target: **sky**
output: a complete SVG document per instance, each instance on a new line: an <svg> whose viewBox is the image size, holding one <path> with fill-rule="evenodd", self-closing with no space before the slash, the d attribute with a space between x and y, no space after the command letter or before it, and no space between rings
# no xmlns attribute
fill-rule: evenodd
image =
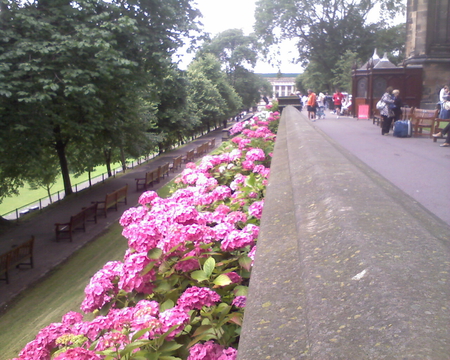
<svg viewBox="0 0 450 360"><path fill-rule="evenodd" d="M213 36L228 29L242 29L245 35L249 35L253 30L255 6L256 0L193 0L204 17L199 21L203 23L203 30L209 33ZM302 72L301 67L291 63L287 60L297 57L297 50L292 46L286 45L282 50L280 59L282 64L279 70L283 73L298 73ZM256 73L277 73L279 69L271 65L264 61L258 61L254 71ZM187 54L180 68L185 68L192 58Z"/></svg>
<svg viewBox="0 0 450 360"><path fill-rule="evenodd" d="M204 31L209 33L213 36L228 29L242 29L245 35L247 35L253 32L254 16L256 5L256 0L193 0L197 5L196 7L200 10L203 16L200 20L204 26ZM293 64L291 60L297 58L298 54L293 41L289 42L285 42L280 49L281 53L280 57L278 58L281 62L281 67L274 66L263 60L259 60L254 70L255 73L277 73L279 69L283 73L300 73L304 70L297 64ZM194 55L183 55L184 61L180 64L180 68L185 69L192 59ZM372 11L374 20L377 20L379 10L375 9ZM401 17L393 22L396 23L405 20Z"/></svg>

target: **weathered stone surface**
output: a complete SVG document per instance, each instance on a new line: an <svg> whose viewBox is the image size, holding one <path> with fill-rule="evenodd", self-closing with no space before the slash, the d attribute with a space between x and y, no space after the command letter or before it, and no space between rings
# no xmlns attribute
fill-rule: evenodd
<svg viewBox="0 0 450 360"><path fill-rule="evenodd" d="M276 144L262 221L261 232L249 292L238 356L238 360L285 359L447 359L450 353L450 295L449 278L450 268L449 227L424 209L409 197L317 130L294 108L289 107L284 110Z"/></svg>

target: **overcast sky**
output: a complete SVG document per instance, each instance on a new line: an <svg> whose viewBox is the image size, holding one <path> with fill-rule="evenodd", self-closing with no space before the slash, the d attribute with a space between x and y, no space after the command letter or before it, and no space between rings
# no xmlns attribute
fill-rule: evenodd
<svg viewBox="0 0 450 360"><path fill-rule="evenodd" d="M245 36L253 32L255 5L256 0L195 0L203 16L201 20L204 26L204 31L209 33L213 36L228 29L243 29ZM302 68L289 62L288 59L297 57L296 48L288 47L284 49L281 57L282 65L280 69L282 73L300 73ZM254 70L255 73L274 73L278 72L278 67L274 67L263 61L259 61ZM187 61L180 67L185 67L191 60L190 56L186 56Z"/></svg>

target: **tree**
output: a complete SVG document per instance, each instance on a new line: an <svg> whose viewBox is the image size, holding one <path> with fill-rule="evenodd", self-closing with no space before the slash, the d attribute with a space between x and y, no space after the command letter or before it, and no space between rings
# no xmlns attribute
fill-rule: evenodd
<svg viewBox="0 0 450 360"><path fill-rule="evenodd" d="M216 35L212 40L206 41L198 52L196 57L202 57L206 54L213 54L224 67L229 82L234 88L240 97L245 108L249 108L258 103L262 93L271 84L264 79L254 74L252 70L255 67L258 54L258 46L256 37L253 35L246 36L241 29L230 29Z"/></svg>
<svg viewBox="0 0 450 360"><path fill-rule="evenodd" d="M332 88L333 71L338 61L344 54L348 50L355 52L363 59L368 58L377 44L377 32L387 27L386 21L400 12L404 11L404 0L318 0L313 3L305 0L261 0L257 3L255 31L257 35L263 42L265 48L279 43L284 39L296 39L299 53L299 62L305 67L311 63L315 63L314 72L319 71L327 81L321 86L329 89ZM380 6L379 22L375 24L369 22L368 15L375 6Z"/></svg>
<svg viewBox="0 0 450 360"><path fill-rule="evenodd" d="M14 192L28 178L37 175L31 170L32 159L51 148L58 156L66 194L71 193L67 153L68 145L72 144L79 147L95 145L107 149L110 143L118 144L112 134L119 132L122 140L124 131L140 120L136 110L142 108L138 103L143 90L152 91L151 82L156 87L163 74L162 67L177 47L181 46L183 35L189 36L190 31L195 29L195 19L199 12L191 7L188 0L119 1L111 3L96 0L58 1L41 0L36 2L19 5L15 1L3 2L0 35L0 138L1 142L0 153L0 199ZM141 125L141 131L145 132L149 128Z"/></svg>
<svg viewBox="0 0 450 360"><path fill-rule="evenodd" d="M211 54L207 53L200 57L195 59L188 67L188 77L193 87L192 94L198 105L199 117L209 132L212 124L217 125L219 123L226 123L227 119L237 114L240 110L242 106L242 100L231 85L227 82L226 74L222 71L220 62Z"/></svg>
<svg viewBox="0 0 450 360"><path fill-rule="evenodd" d="M189 99L189 81L185 73L171 64L166 67L162 84L158 89L158 98L156 106L156 124L154 132L160 135L159 147L159 151L162 152L179 142L183 142L183 138L188 134L192 133L200 123L192 106L195 99Z"/></svg>

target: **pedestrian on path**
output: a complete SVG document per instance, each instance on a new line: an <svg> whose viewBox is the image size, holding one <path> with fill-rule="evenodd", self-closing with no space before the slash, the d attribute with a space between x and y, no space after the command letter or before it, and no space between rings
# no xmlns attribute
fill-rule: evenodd
<svg viewBox="0 0 450 360"><path fill-rule="evenodd" d="M340 89L336 89L336 91L333 96L333 101L337 117L338 118L340 117L342 106L342 102L344 98L344 96L341 92Z"/></svg>
<svg viewBox="0 0 450 360"><path fill-rule="evenodd" d="M307 90L308 94L308 97L306 105L307 105L308 117L310 119L313 121L317 120L316 119L317 103L316 94L310 89Z"/></svg>
<svg viewBox="0 0 450 360"><path fill-rule="evenodd" d="M393 93L393 89L390 85L386 90L381 99L385 105L380 111L380 115L381 115L383 120L382 123L382 128L381 133L382 135L389 134L390 128L395 115L393 110L395 99Z"/></svg>

